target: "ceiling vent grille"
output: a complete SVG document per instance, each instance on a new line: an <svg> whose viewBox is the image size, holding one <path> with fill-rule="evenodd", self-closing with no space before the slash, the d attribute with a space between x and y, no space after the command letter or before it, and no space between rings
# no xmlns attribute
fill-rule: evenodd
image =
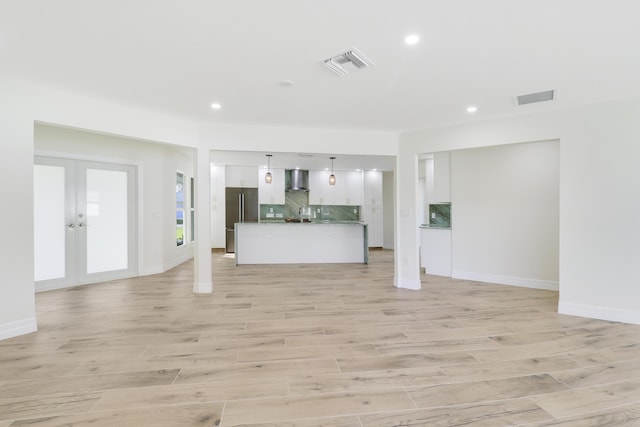
<svg viewBox="0 0 640 427"><path fill-rule="evenodd" d="M349 69L358 69L367 68L375 64L361 52L355 48L349 50L337 55L327 58L322 61L324 66L338 75L343 76L349 73Z"/></svg>
<svg viewBox="0 0 640 427"><path fill-rule="evenodd" d="M523 105L554 100L555 96L555 91L553 90L546 91L528 94L522 95L515 97L517 106L521 106Z"/></svg>

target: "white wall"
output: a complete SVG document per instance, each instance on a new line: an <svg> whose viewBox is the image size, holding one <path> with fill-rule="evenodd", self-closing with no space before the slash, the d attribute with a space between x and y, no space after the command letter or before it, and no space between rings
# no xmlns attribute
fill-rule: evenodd
<svg viewBox="0 0 640 427"><path fill-rule="evenodd" d="M560 312L635 323L640 323L640 288L638 282L640 275L640 171L638 164L640 157L640 98L591 107L576 109L562 118L567 131L561 143L560 279Z"/></svg>
<svg viewBox="0 0 640 427"><path fill-rule="evenodd" d="M461 125L409 132L401 135L398 163L398 211L407 213L415 208L415 158L416 154L466 148L559 139L560 143L560 259L559 269L560 313L571 314L636 323L640 323L640 287L636 285L640 272L640 193L640 169L636 166L640 153L640 98L630 99L578 108L554 110L542 113L523 115ZM419 268L411 264L413 251L417 252L417 231L399 225L397 256L404 256L409 262L397 263L397 275L412 284L412 280L419 279ZM600 214L599 206L605 206L609 215Z"/></svg>
<svg viewBox="0 0 640 427"><path fill-rule="evenodd" d="M458 278L558 290L559 268L559 141L548 141L451 151L452 238L452 276Z"/></svg>
<svg viewBox="0 0 640 427"><path fill-rule="evenodd" d="M33 124L13 85L4 85L0 79L0 154L0 172L3 184L0 188L1 203L0 218L2 225L2 245L0 245L0 339L28 333L36 330L34 295L33 237Z"/></svg>
<svg viewBox="0 0 640 427"><path fill-rule="evenodd" d="M194 252L189 244L178 248L175 243L175 174L177 169L183 171L187 178L193 175L193 162L192 153L190 149L134 140L125 138L39 124L35 124L34 145L36 154L79 159L136 165L138 169L139 253L139 275L153 274L162 272L192 257Z"/></svg>

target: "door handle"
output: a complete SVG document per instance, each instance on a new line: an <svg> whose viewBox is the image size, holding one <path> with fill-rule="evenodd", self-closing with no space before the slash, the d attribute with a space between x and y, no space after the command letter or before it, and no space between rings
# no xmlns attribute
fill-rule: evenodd
<svg viewBox="0 0 640 427"><path fill-rule="evenodd" d="M75 224L74 223L70 223L65 226L69 229L73 229L75 228Z"/></svg>
<svg viewBox="0 0 640 427"><path fill-rule="evenodd" d="M86 228L87 226L83 223L79 223L78 226L80 228Z"/></svg>

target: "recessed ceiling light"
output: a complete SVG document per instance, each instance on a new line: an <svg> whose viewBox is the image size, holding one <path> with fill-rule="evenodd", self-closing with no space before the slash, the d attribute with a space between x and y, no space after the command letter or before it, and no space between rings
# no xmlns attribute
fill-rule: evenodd
<svg viewBox="0 0 640 427"><path fill-rule="evenodd" d="M467 112L472 114L473 113L477 112L477 107L475 106L468 106L466 110Z"/></svg>
<svg viewBox="0 0 640 427"><path fill-rule="evenodd" d="M404 40L406 44L410 45L414 45L418 43L420 39L419 35L415 34L411 34L407 36L406 36Z"/></svg>
<svg viewBox="0 0 640 427"><path fill-rule="evenodd" d="M220 110L222 107L220 103L212 103L211 106L212 109L216 110Z"/></svg>

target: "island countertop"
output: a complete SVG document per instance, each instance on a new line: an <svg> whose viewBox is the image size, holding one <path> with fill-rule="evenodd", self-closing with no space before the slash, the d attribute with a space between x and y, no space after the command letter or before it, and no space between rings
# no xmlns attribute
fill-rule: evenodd
<svg viewBox="0 0 640 427"><path fill-rule="evenodd" d="M368 263L368 242L367 223L351 221L321 221L304 223L264 222L257 223L235 223L235 254L236 264L272 264L305 263Z"/></svg>

